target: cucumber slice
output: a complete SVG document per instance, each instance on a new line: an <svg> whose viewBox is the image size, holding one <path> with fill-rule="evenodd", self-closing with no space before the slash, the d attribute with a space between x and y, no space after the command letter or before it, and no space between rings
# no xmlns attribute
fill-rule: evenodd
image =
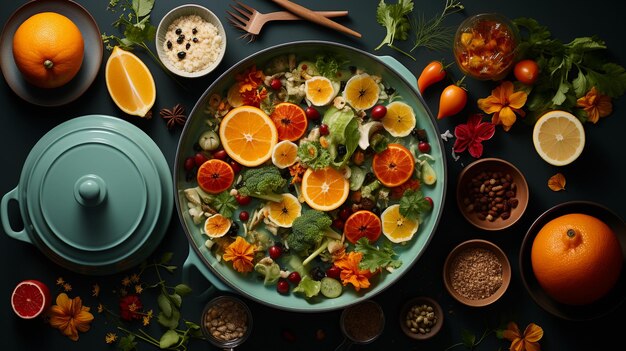
<svg viewBox="0 0 626 351"><path fill-rule="evenodd" d="M329 277L325 277L321 279L320 291L326 298L335 298L341 295L343 288L341 283L337 280Z"/></svg>

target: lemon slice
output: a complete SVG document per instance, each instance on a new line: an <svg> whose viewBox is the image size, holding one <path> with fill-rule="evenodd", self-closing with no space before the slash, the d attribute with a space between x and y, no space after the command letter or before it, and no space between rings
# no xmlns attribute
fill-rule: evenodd
<svg viewBox="0 0 626 351"><path fill-rule="evenodd" d="M572 114L568 112L559 110L555 110L548 112L541 116L534 126L533 135L533 142L536 150L540 156L547 162L556 166L563 166L569 164L578 158L584 149L585 141L585 135L582 123Z"/></svg>
<svg viewBox="0 0 626 351"><path fill-rule="evenodd" d="M350 104L355 110L365 110L374 106L378 102L380 90L379 86L373 78L367 74L363 73L352 77L347 82L343 92L343 96L348 104Z"/></svg>
<svg viewBox="0 0 626 351"><path fill-rule="evenodd" d="M322 76L315 76L305 81L305 90L306 98L312 105L319 106L323 106L329 104L333 99L336 96L337 92L333 84L330 79Z"/></svg>
<svg viewBox="0 0 626 351"><path fill-rule="evenodd" d="M395 101L387 105L387 114L383 117L382 122L384 129L390 133L393 137L404 137L409 135L416 125L416 117L411 106L403 102Z"/></svg>
<svg viewBox="0 0 626 351"><path fill-rule="evenodd" d="M278 202L269 201L267 205L268 217L272 222L281 227L287 228L291 227L295 219L301 215L302 207L300 203L296 197L289 193L281 194L282 199Z"/></svg>
<svg viewBox="0 0 626 351"><path fill-rule="evenodd" d="M203 229L205 234L211 238L218 238L224 236L229 230L231 226L231 221L224 216L218 213L211 216L206 219Z"/></svg>
<svg viewBox="0 0 626 351"><path fill-rule="evenodd" d="M288 140L284 140L276 144L273 150L271 158L273 164L277 167L281 169L287 168L295 163L297 159L298 146L294 143Z"/></svg>
<svg viewBox="0 0 626 351"><path fill-rule="evenodd" d="M399 243L411 240L414 235L417 231L419 227L419 221L408 219L400 214L400 206L396 204L389 207L381 214L382 228L383 234L391 241L395 243Z"/></svg>

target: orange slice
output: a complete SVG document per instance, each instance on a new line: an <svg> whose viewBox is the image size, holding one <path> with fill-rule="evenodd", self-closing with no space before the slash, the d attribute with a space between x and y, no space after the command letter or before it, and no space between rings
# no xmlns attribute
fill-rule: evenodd
<svg viewBox="0 0 626 351"><path fill-rule="evenodd" d="M268 217L272 222L281 227L287 228L291 227L295 219L301 215L302 207L300 203L296 197L289 193L281 194L282 199L278 202L269 201L267 205Z"/></svg>
<svg viewBox="0 0 626 351"><path fill-rule="evenodd" d="M292 165L296 162L297 158L298 146L294 143L285 139L284 141L278 142L274 148L272 154L272 163L280 169L286 168Z"/></svg>
<svg viewBox="0 0 626 351"><path fill-rule="evenodd" d="M257 107L249 106L244 105L233 109L221 120L219 131L219 136L225 151L232 159L241 164L248 167L252 167L257 166L267 161L271 157L272 151L277 142L277 130L274 124L267 114Z"/></svg>
<svg viewBox="0 0 626 351"><path fill-rule="evenodd" d="M107 61L105 69L105 79L107 88L111 97L116 105L125 113L142 117L146 116L154 104L156 99L156 88L154 80L147 66L135 55L116 46Z"/></svg>
<svg viewBox="0 0 626 351"><path fill-rule="evenodd" d="M411 239L417 231L419 227L419 221L408 219L400 214L400 207L398 204L394 204L386 209L381 215L382 229L382 233L391 241L395 243L399 243L407 241Z"/></svg>
<svg viewBox="0 0 626 351"><path fill-rule="evenodd" d="M231 226L231 221L224 216L218 213L211 216L206 219L204 226L204 233L211 238L216 238L224 236L229 230Z"/></svg>
<svg viewBox="0 0 626 351"><path fill-rule="evenodd" d="M322 106L326 105L330 103L337 93L334 87L332 82L327 78L323 76L315 76L305 81L305 92L307 100L313 105L318 106Z"/></svg>
<svg viewBox="0 0 626 351"><path fill-rule="evenodd" d="M393 137L404 137L409 135L416 125L416 117L411 106L403 102L395 101L387 105L387 114L383 117L382 122L384 129L390 133Z"/></svg>
<svg viewBox="0 0 626 351"><path fill-rule="evenodd" d="M343 96L348 104L350 104L355 110L365 110L374 106L378 102L380 90L379 86L373 78L367 74L363 73L352 77L347 82L343 92Z"/></svg>
<svg viewBox="0 0 626 351"><path fill-rule="evenodd" d="M365 237L371 242L375 242L380 237L382 229L382 224L380 218L372 212L367 210L359 210L349 216L344 225L343 232L348 240L352 243L356 243L360 238Z"/></svg>
<svg viewBox="0 0 626 351"><path fill-rule="evenodd" d="M231 186L234 180L234 172L231 166L224 161L217 159L211 159L204 162L199 168L197 172L197 182L201 189L210 194L216 194L226 190Z"/></svg>
<svg viewBox="0 0 626 351"><path fill-rule="evenodd" d="M414 169L414 158L410 151L405 147L400 144L389 144L387 148L381 152L374 155L372 165L373 172L380 181L383 184L388 187L394 187L402 184L412 177Z"/></svg>
<svg viewBox="0 0 626 351"><path fill-rule="evenodd" d="M568 112L556 110L550 111L541 116L534 126L533 135L533 140L535 148L539 155L547 162L556 166L563 166L571 163L578 158L584 149L585 141L585 135L583 125L575 116Z"/></svg>
<svg viewBox="0 0 626 351"><path fill-rule="evenodd" d="M288 102L284 102L276 105L269 117L272 119L277 129L279 140L284 140L295 141L301 138L307 130L308 122L305 111L298 105Z"/></svg>
<svg viewBox="0 0 626 351"><path fill-rule="evenodd" d="M314 171L310 167L303 175L301 187L303 197L305 201L311 208L322 211L331 211L341 206L347 199L349 192L349 181L338 171L330 167Z"/></svg>

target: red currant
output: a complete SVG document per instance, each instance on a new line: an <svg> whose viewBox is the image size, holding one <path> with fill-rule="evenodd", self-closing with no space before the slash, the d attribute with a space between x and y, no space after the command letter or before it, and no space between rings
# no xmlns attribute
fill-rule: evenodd
<svg viewBox="0 0 626 351"><path fill-rule="evenodd" d="M212 156L216 159L225 160L227 157L228 156L225 150L221 149L222 150L215 151Z"/></svg>
<svg viewBox="0 0 626 351"><path fill-rule="evenodd" d="M194 167L196 167L195 158L193 157L189 157L185 159L184 166L185 170L189 172L189 171L193 170Z"/></svg>
<svg viewBox="0 0 626 351"><path fill-rule="evenodd" d="M279 279L279 280L277 283L277 291L281 294L288 294L289 292L290 287L288 282L284 279Z"/></svg>
<svg viewBox="0 0 626 351"><path fill-rule="evenodd" d="M287 278L289 281L290 282L295 285L299 284L301 280L301 277L299 273L295 271L289 274Z"/></svg>
<svg viewBox="0 0 626 351"><path fill-rule="evenodd" d="M320 118L321 117L319 112L316 108L312 106L308 106L305 110L305 113L308 119L311 120L316 120Z"/></svg>
<svg viewBox="0 0 626 351"><path fill-rule="evenodd" d="M235 197L236 200L239 205L244 206L248 205L251 201L251 197L238 194Z"/></svg>
<svg viewBox="0 0 626 351"><path fill-rule="evenodd" d="M247 222L249 218L249 213L246 211L241 211L239 214L239 219L243 222Z"/></svg>
<svg viewBox="0 0 626 351"><path fill-rule="evenodd" d="M423 198L430 204L431 209L433 208L434 204L432 198L427 196L428 197Z"/></svg>
<svg viewBox="0 0 626 351"><path fill-rule="evenodd" d="M429 152L431 148L429 143L425 141L420 141L418 145L418 148L421 153L427 153Z"/></svg>
<svg viewBox="0 0 626 351"><path fill-rule="evenodd" d="M242 170L242 167L238 162L231 160L229 163L235 174L239 172Z"/></svg>
<svg viewBox="0 0 626 351"><path fill-rule="evenodd" d="M268 248L269 255L271 259L272 258L274 260L278 259L282 254L282 250L281 247L274 245Z"/></svg>
<svg viewBox="0 0 626 351"><path fill-rule="evenodd" d="M338 279L340 279L341 270L342 269L335 265L333 265L326 271L326 275L331 278Z"/></svg>
<svg viewBox="0 0 626 351"><path fill-rule="evenodd" d="M372 109L371 114L372 119L377 120L384 118L387 112L387 108L385 106L381 105L377 105Z"/></svg>
<svg viewBox="0 0 626 351"><path fill-rule="evenodd" d="M345 224L343 220L339 218L337 218L332 221L332 226L339 230L343 230Z"/></svg>
<svg viewBox="0 0 626 351"><path fill-rule="evenodd" d="M200 166L209 159L202 153L200 152L197 152L194 157L195 165L199 167Z"/></svg>
<svg viewBox="0 0 626 351"><path fill-rule="evenodd" d="M328 135L329 133L329 129L328 125L324 124L321 124L319 128L320 135L323 136Z"/></svg>
<svg viewBox="0 0 626 351"><path fill-rule="evenodd" d="M282 86L281 80L277 78L273 78L270 83L270 87L275 90L279 90Z"/></svg>

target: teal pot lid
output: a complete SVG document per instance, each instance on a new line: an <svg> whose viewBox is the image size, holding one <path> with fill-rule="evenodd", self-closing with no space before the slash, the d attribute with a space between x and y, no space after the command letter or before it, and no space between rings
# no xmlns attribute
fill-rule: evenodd
<svg viewBox="0 0 626 351"><path fill-rule="evenodd" d="M18 200L21 212L30 241L37 246L54 261L72 270L88 274L108 274L128 268L139 263L152 253L163 237L171 218L173 203L173 183L167 162L157 145L142 130L119 118L100 115L89 115L70 120L49 131L35 146L26 160L20 180Z"/></svg>

